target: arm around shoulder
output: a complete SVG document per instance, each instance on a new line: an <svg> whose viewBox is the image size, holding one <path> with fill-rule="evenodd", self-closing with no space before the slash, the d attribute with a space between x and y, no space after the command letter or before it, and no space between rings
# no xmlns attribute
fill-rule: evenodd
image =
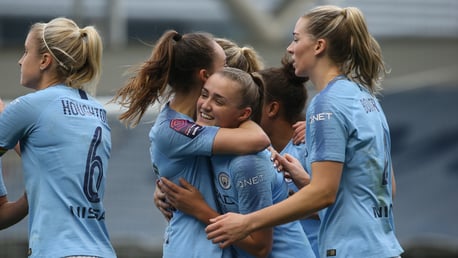
<svg viewBox="0 0 458 258"><path fill-rule="evenodd" d="M270 140L266 133L262 129L259 125L252 121L249 120L244 122L237 128L221 128L218 132L215 138L213 145L213 154L238 154L240 155L258 152L266 148L270 145Z"/></svg>

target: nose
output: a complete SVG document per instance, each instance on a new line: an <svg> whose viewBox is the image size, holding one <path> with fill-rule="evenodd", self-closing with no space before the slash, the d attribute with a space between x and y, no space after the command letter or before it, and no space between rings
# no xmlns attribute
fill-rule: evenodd
<svg viewBox="0 0 458 258"><path fill-rule="evenodd" d="M207 111L211 109L210 100L210 98L207 98L203 100L202 99L201 106L202 109Z"/></svg>
<svg viewBox="0 0 458 258"><path fill-rule="evenodd" d="M291 42L287 48L288 49L286 49L289 54L292 54L293 52L293 48L292 44L294 43Z"/></svg>
<svg viewBox="0 0 458 258"><path fill-rule="evenodd" d="M20 59L18 61L18 65L21 66L22 66L22 60L24 59L24 55L22 55Z"/></svg>

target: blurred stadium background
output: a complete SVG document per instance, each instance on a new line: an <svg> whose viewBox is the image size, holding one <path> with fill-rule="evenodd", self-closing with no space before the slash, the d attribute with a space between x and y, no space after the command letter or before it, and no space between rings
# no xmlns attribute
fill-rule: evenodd
<svg viewBox="0 0 458 258"><path fill-rule="evenodd" d="M333 1L313 0L136 0L0 0L0 74L1 86L0 97L7 102L31 91L19 85L19 69L17 62L23 52L23 42L31 24L38 21L47 21L60 15L74 19L81 25L94 24L102 34L105 45L103 74L97 97L106 104L126 79L122 74L129 66L143 61L150 55L152 43L167 29L174 29L182 33L197 31L212 32L215 36L230 38L242 45L246 44L254 46L264 59L267 67L277 65L291 39L291 33L296 19L308 9L316 5L327 4L359 7L365 14L369 29L381 45L385 59L392 69L384 84L385 89L381 101L391 126L393 154L398 190L394 206L397 234L406 252L402 257L458 257L458 204L458 100L458 0L371 0L339 0ZM120 258L160 257L163 232L166 222L153 205L154 178L151 171L148 149L149 145L147 135L157 112L153 107L139 127L128 129L118 121L119 107L107 103L112 129L112 155L105 196L106 220L114 246ZM26 257L27 246L27 218L14 226L0 232L0 258ZM3 160L3 175L11 200L18 198L24 190L20 160L12 153L7 153Z"/></svg>

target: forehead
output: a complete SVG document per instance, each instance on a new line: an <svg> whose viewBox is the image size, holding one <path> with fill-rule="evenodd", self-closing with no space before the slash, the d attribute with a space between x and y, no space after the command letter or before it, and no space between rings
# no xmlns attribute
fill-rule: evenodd
<svg viewBox="0 0 458 258"><path fill-rule="evenodd" d="M303 17L300 17L297 21L295 25L294 31L293 33L294 35L298 35L305 34L307 29L307 19Z"/></svg>
<svg viewBox="0 0 458 258"><path fill-rule="evenodd" d="M31 30L27 35L25 41L25 46L29 47L30 48L36 45L37 39L37 32L35 30Z"/></svg>
<svg viewBox="0 0 458 258"><path fill-rule="evenodd" d="M216 73L209 77L209 78L205 84L204 87L206 89L210 92L219 96L226 98L231 99L237 96L238 91L240 87L237 84L237 83L222 75L218 73Z"/></svg>

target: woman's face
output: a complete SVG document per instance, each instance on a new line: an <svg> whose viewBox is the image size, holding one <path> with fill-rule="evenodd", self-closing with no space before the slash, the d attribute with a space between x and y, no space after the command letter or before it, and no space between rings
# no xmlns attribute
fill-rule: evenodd
<svg viewBox="0 0 458 258"><path fill-rule="evenodd" d="M306 31L308 20L302 17L298 19L293 32L293 40L289 46L288 46L287 50L292 56L293 61L293 65L295 68L295 74L298 76L310 76L310 71L313 67L315 59L315 46L316 41L314 40L312 35L308 34Z"/></svg>
<svg viewBox="0 0 458 258"><path fill-rule="evenodd" d="M27 36L25 43L25 47L24 52L22 56L18 62L20 66L21 73L20 78L20 84L28 88L38 89L40 82L42 78L42 71L40 67L43 55L39 53L38 48L36 41L35 33L32 30Z"/></svg>
<svg viewBox="0 0 458 258"><path fill-rule="evenodd" d="M214 74L207 80L203 88L200 96L197 102L197 123L202 125L223 127L228 128L233 128L238 127L240 123L248 119L251 112L251 108L239 108L241 100L240 91L240 86L235 82L219 74Z"/></svg>

